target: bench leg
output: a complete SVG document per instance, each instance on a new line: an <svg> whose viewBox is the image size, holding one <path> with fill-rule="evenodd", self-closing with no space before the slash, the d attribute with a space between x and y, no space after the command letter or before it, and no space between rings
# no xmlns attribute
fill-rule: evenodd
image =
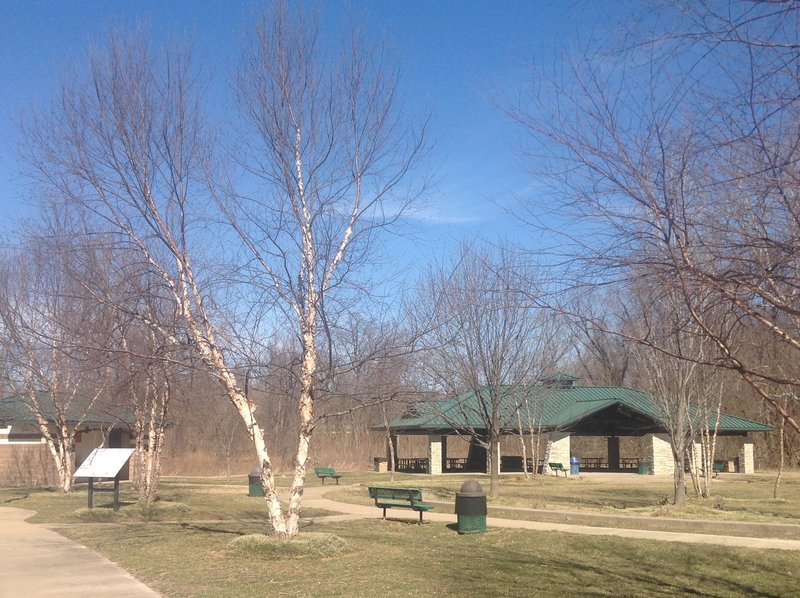
<svg viewBox="0 0 800 598"><path fill-rule="evenodd" d="M339 479L338 477L334 479L336 479L336 485L339 485Z"/></svg>
<svg viewBox="0 0 800 598"><path fill-rule="evenodd" d="M420 510L419 513L419 520L418 525L422 523L423 521L423 511Z"/></svg>
<svg viewBox="0 0 800 598"><path fill-rule="evenodd" d="M385 522L386 518L386 509L384 506L383 511L383 519Z"/></svg>

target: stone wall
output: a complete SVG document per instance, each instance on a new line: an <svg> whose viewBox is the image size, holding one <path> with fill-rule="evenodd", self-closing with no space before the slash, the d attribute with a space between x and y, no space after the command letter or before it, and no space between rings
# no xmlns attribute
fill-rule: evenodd
<svg viewBox="0 0 800 598"><path fill-rule="evenodd" d="M42 444L12 444L0 444L0 486L16 486L35 487L58 486L58 475L46 445Z"/></svg>

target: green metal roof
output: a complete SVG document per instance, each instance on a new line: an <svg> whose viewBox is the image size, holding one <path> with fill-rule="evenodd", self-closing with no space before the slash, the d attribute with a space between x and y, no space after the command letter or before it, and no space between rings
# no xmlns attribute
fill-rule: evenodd
<svg viewBox="0 0 800 598"><path fill-rule="evenodd" d="M578 433L616 435L630 435L666 431L659 408L650 395L638 390L622 387L551 387L544 384L520 389L503 388L499 390L500 414L500 427L507 433L518 431L521 419L523 430L538 429L545 431L574 431ZM393 432L403 434L445 432L449 430L476 431L485 430L487 418L480 413L491 404L488 388L483 388L480 394L482 401L471 390L453 399L417 403L400 418L390 421L389 426ZM736 416L721 414L717 433L730 435L772 431L771 426ZM570 381L571 377L563 376L560 380ZM698 413L693 407L689 413ZM713 417L708 424L714 426Z"/></svg>
<svg viewBox="0 0 800 598"><path fill-rule="evenodd" d="M66 411L68 423L72 424L80 422L86 426L106 426L110 424L122 424L132 427L134 420L134 416L130 410L114 407L108 408L97 405L93 405L87 412L88 399L78 396L73 399ZM12 424L31 424L35 425L37 421L29 406L29 400L24 395L13 395L0 399L0 420ZM54 424L57 420L56 411L49 395L40 391L37 395L37 401L44 417L49 422Z"/></svg>

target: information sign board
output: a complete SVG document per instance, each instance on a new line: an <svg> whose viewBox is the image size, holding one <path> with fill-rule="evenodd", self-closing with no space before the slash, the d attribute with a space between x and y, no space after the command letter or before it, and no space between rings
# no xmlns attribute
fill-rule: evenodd
<svg viewBox="0 0 800 598"><path fill-rule="evenodd" d="M78 468L74 473L74 477L85 478L115 478L133 454L134 448L96 448Z"/></svg>

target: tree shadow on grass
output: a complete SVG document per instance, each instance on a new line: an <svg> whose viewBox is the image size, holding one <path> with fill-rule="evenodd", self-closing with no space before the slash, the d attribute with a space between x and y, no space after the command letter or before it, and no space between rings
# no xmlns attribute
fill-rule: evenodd
<svg viewBox="0 0 800 598"><path fill-rule="evenodd" d="M583 542L584 551L581 555L552 553L525 561L527 565L547 572L547 577L555 584L565 584L574 595L596 595L597 590L627 592L644 588L650 591L671 594L702 596L734 595L775 597L784 596L790 585L779 563L765 563L755 551L728 552L727 548L694 547L680 544L673 545L670 557L665 560L663 550L651 551L644 545L633 546L626 542L604 538L602 545L588 539ZM508 567L520 556L507 553L502 560ZM781 589L781 578L786 582Z"/></svg>
<svg viewBox="0 0 800 598"><path fill-rule="evenodd" d="M181 529L218 534L241 536L247 535L245 532L228 529L210 527L202 525L183 522L178 524Z"/></svg>
<svg viewBox="0 0 800 598"><path fill-rule="evenodd" d="M25 493L27 494L16 496L0 501L0 504L6 504L11 503L17 501L23 500L29 497L29 493Z"/></svg>

